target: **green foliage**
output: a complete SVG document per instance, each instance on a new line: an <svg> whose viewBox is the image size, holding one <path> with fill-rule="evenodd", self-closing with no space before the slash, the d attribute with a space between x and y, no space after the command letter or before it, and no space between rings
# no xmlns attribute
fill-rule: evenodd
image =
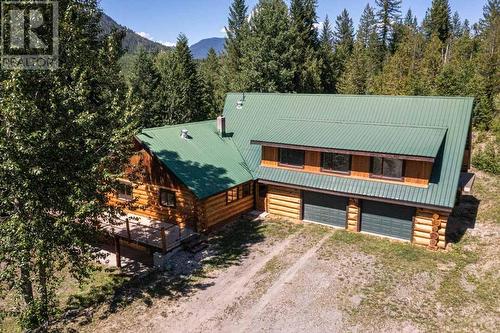
<svg viewBox="0 0 500 333"><path fill-rule="evenodd" d="M390 42L390 38L393 28L394 22L398 22L401 13L400 9L402 0L376 0L375 2L378 7L377 15L378 19L379 31L379 36L383 50L386 50Z"/></svg>
<svg viewBox="0 0 500 333"><path fill-rule="evenodd" d="M80 279L87 277L92 269L91 263L97 256L93 243L100 223L112 209L106 206L106 194L112 190L126 160L134 123L124 104L125 87L118 63L121 54L121 34L100 37L99 12L95 1L59 0L60 20L59 24L60 62L58 70L49 71L1 71L0 150L0 211L4 217L0 231L0 287L15 290L23 301L19 309L22 327L32 329L47 324L54 313L56 302L55 291L59 281L55 273L67 267L74 277Z"/></svg>
<svg viewBox="0 0 500 333"><path fill-rule="evenodd" d="M155 109L159 110L159 114L155 116L156 121L155 126L169 125L207 119L207 111L205 107L202 85L202 81L196 64L189 49L187 37L181 34L178 38L176 46L173 52L157 54L156 64L160 77L160 82L157 91Z"/></svg>
<svg viewBox="0 0 500 333"><path fill-rule="evenodd" d="M215 50L212 47L209 51L207 59L202 62L200 66L200 72L203 88L203 96L205 105L204 107L207 113L207 118L213 119L222 113L224 100L224 95L222 86L223 84L221 77L222 66Z"/></svg>
<svg viewBox="0 0 500 333"><path fill-rule="evenodd" d="M245 43L245 48L242 59L242 66L240 74L246 90L266 92L284 92L293 91L293 82L295 74L294 53L292 46L294 41L292 32L290 28L291 24L286 3L282 0L260 0L255 9L250 24L250 33Z"/></svg>
<svg viewBox="0 0 500 333"><path fill-rule="evenodd" d="M354 33L353 22L348 13L346 9L344 9L339 16L337 16L335 23L335 27L333 35L334 38L333 41L336 54L336 58L338 62L338 67L341 72L344 68L346 63L352 52L354 44Z"/></svg>
<svg viewBox="0 0 500 333"><path fill-rule="evenodd" d="M448 0L433 0L431 5L429 21L428 32L430 36L434 35L438 37L442 43L446 42L452 32L452 28L450 16L451 16L451 12Z"/></svg>
<svg viewBox="0 0 500 333"><path fill-rule="evenodd" d="M228 20L228 26L226 29L227 36L226 40L225 49L224 65L222 69L223 76L224 92L235 91L240 91L244 90L243 82L242 82L240 74L241 68L241 63L243 55L244 42L248 36L249 32L249 26L247 18L247 7L244 0L234 0L230 8L230 12Z"/></svg>
<svg viewBox="0 0 500 333"><path fill-rule="evenodd" d="M137 56L130 75L130 87L128 99L129 104L136 115L138 119L140 127L153 127L161 122L160 116L161 112L156 101L157 97L160 80L160 76L154 64L154 55L142 50L140 50Z"/></svg>
<svg viewBox="0 0 500 333"><path fill-rule="evenodd" d="M489 142L485 144L484 148L480 149L473 155L472 159L472 163L476 168L496 175L500 175L500 156L499 145L494 142Z"/></svg>

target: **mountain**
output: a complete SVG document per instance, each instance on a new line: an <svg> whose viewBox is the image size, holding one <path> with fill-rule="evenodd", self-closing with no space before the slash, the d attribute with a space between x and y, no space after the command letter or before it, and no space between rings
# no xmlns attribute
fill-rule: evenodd
<svg viewBox="0 0 500 333"><path fill-rule="evenodd" d="M195 59L203 59L207 57L209 49L212 48L220 55L224 49L225 38L219 38L215 37L201 40L195 44L190 47L190 49Z"/></svg>
<svg viewBox="0 0 500 333"><path fill-rule="evenodd" d="M156 42L150 40L139 35L130 29L126 27L122 26L116 22L110 17L103 13L100 22L103 32L107 34L111 32L114 28L120 30L124 30L126 33L122 44L124 49L129 53L136 53L142 48L148 52L163 51L168 50L168 47Z"/></svg>

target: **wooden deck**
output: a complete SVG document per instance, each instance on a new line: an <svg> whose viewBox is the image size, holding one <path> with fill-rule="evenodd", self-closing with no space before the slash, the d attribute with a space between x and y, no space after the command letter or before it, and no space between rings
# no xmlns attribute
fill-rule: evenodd
<svg viewBox="0 0 500 333"><path fill-rule="evenodd" d="M160 250L165 253L179 246L182 240L186 239L196 233L188 228L181 228L177 225L150 219L136 215L128 214L127 215L116 219L113 223L108 223L104 225L103 230L113 236L123 240L150 248Z"/></svg>

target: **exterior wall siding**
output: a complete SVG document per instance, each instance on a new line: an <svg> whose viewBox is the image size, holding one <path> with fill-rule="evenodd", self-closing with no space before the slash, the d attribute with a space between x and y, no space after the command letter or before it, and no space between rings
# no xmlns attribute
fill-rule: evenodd
<svg viewBox="0 0 500 333"><path fill-rule="evenodd" d="M128 177L123 182L132 185L132 194L133 200L129 201L119 199L116 194L109 195L109 204L113 206L118 206L122 207L125 213L134 214L152 219L184 226L193 227L197 219L197 199L191 191L177 180L157 159L144 150L140 150L130 158L130 162L125 172ZM160 204L160 189L165 189L175 193L176 201L175 207L165 207Z"/></svg>
<svg viewBox="0 0 500 333"><path fill-rule="evenodd" d="M292 219L297 220L301 219L302 202L300 190L277 186L269 186L267 196L267 210L270 214L278 216Z"/></svg>
<svg viewBox="0 0 500 333"><path fill-rule="evenodd" d="M446 240L445 236L448 217L448 213L418 208L413 218L412 243L417 246L423 246L433 250L443 249L446 248ZM269 185L267 196L268 206L266 211L272 215L295 220L302 220L302 206L303 204L301 190L281 186ZM349 198L346 217L346 230L352 232L360 232L360 221L363 207L360 200L353 198Z"/></svg>
<svg viewBox="0 0 500 333"><path fill-rule="evenodd" d="M350 175L338 174L333 174L330 172L323 172L321 169L321 153L314 151L305 151L304 169L290 168L278 165L278 148L274 147L262 146L262 158L261 165L267 167L291 169L297 172L301 172L318 173L330 175L334 175L338 177L346 177L368 179L372 181L394 183L403 183L409 185L423 187L427 187L430 179L433 164L429 162L408 160L405 161L405 175L403 182L370 178L370 163L371 159L369 156L351 155L351 171Z"/></svg>
<svg viewBox="0 0 500 333"><path fill-rule="evenodd" d="M200 204L199 216L200 230L207 230L212 228L217 225L230 220L253 209L254 205L254 185L251 181L251 194L243 198L242 197L242 191L241 184L238 188L241 199L228 204L226 201L226 192L221 193L204 200Z"/></svg>

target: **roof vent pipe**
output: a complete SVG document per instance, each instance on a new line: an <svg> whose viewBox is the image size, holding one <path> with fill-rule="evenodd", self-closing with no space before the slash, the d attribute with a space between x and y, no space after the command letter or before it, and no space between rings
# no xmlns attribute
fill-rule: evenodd
<svg viewBox="0 0 500 333"><path fill-rule="evenodd" d="M187 129L182 129L181 132L181 138L185 139L189 139L189 133Z"/></svg>
<svg viewBox="0 0 500 333"><path fill-rule="evenodd" d="M226 133L226 121L225 117L221 115L217 117L217 130L219 134L219 135L224 136Z"/></svg>

